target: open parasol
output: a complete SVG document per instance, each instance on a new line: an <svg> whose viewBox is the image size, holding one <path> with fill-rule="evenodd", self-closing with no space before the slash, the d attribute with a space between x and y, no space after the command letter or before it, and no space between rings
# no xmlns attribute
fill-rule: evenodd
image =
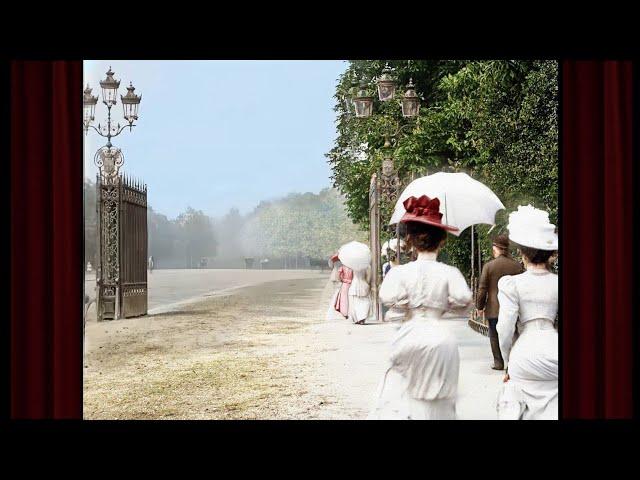
<svg viewBox="0 0 640 480"><path fill-rule="evenodd" d="M501 201L493 191L482 183L461 172L457 173L440 172L419 178L410 183L398 198L389 224L397 224L406 212L403 203L406 199L413 196L417 198L423 195L440 200L440 211L443 215L442 223L456 227L460 230L451 233L456 236L460 235L464 229L475 224L483 224L494 225L496 212L505 208Z"/></svg>
<svg viewBox="0 0 640 480"><path fill-rule="evenodd" d="M342 263L344 265L354 270L364 270L370 266L371 262L371 253L368 246L360 242L353 241L341 246L338 252L339 259Z"/></svg>

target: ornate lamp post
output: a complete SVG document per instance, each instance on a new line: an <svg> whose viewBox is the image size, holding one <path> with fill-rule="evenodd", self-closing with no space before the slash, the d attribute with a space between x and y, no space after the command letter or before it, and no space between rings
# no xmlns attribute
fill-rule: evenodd
<svg viewBox="0 0 640 480"><path fill-rule="evenodd" d="M120 97L123 107L124 125L112 123L112 109L117 103L120 81L114 78L114 73L110 67L106 74L106 78L99 82L102 94L102 102L107 108L106 124L93 125L98 97L92 95L92 90L88 84L84 91L83 102L84 109L83 126L86 136L91 128L108 142L98 149L94 157L94 161L99 170L98 179L96 184L97 192L98 261L96 275L98 321L105 317L117 319L131 313L134 309L127 306L136 302L140 304L138 311L146 311L146 276L142 285L137 269L135 275L139 284L137 289L132 289L129 284L134 274L127 272L144 263L145 259L141 262L137 252L146 255L146 220L146 213L140 214L137 210L146 212L146 188L139 183L133 184L119 175L120 168L124 163L124 155L120 148L113 146L112 138L117 137L128 127L131 132L138 118L138 112L141 96L134 93L135 89L131 83L127 90L127 94ZM121 260L128 262L124 274L126 278L121 277Z"/></svg>
<svg viewBox="0 0 640 480"><path fill-rule="evenodd" d="M112 107L117 104L117 91L121 82L113 77L114 73L110 67L106 74L106 78L99 83L102 90L102 101L107 107L107 121L106 125L97 124L97 128L92 124L95 119L95 108L98 98L90 94L92 90L88 85L84 92L84 130L87 135L90 127L101 136L107 139L107 143L96 152L94 161L100 172L101 177L106 181L115 181L120 167L124 162L124 156L121 149L112 146L111 139L119 135L128 127L130 132L135 125L134 123L138 118L138 109L142 97L134 93L135 89L131 83L127 90L127 94L121 97L124 119L128 122L123 126L118 123L112 126L111 113Z"/></svg>
<svg viewBox="0 0 640 480"><path fill-rule="evenodd" d="M385 134L385 141L382 151L383 156L382 169L379 177L380 183L380 191L382 200L391 204L396 201L401 184L393 162L393 148L400 134L413 127L412 123L401 125L397 121L395 131ZM418 117L420 109L420 99L415 90L415 86L411 78L401 99L398 101L403 117L411 120ZM396 81L393 77L391 69L388 62L376 82L379 101L386 102L393 100L396 95ZM352 101L356 117L361 118L371 117L374 113L373 109L374 97L367 93L367 85L363 79L360 83L360 89ZM400 248L396 253L399 261Z"/></svg>
<svg viewBox="0 0 640 480"><path fill-rule="evenodd" d="M393 149L398 137L403 131L414 127L413 122L402 125L398 121L395 130L384 135L384 145L382 149L382 167L380 172L372 174L369 195L370 237L372 252L372 268L375 273L372 288L374 300L374 310L378 320L382 320L382 308L377 298L378 286L381 280L380 236L381 226L381 201L386 205L393 205L398 197L402 184L394 166ZM374 98L367 90L367 83L361 79L359 89L352 98L353 110L357 118L370 118L374 113ZM378 98L381 102L388 102L395 99L397 86L388 62L376 82ZM407 89L401 99L397 102L403 117L410 120L418 117L420 105L420 99L416 93L412 79L410 79ZM400 237L400 224L390 231L392 236L395 232L396 239ZM396 258L399 264L401 249L398 244L396 251ZM348 112L350 108L349 99L345 99Z"/></svg>

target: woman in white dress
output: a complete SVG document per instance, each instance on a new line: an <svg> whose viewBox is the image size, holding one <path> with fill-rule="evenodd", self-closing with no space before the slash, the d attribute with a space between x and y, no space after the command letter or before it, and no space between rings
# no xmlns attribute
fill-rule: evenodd
<svg viewBox="0 0 640 480"><path fill-rule="evenodd" d="M439 211L439 200L423 196L419 198L411 197L403 203L407 212L400 221L407 224L407 243L417 251L417 260L392 268L385 277L380 288L380 299L383 304L403 308L406 312L405 317L392 342L388 367L380 384L375 404L369 415L368 419L455 419L459 368L459 355L457 342L449 327L454 320L443 319L442 315L448 311L456 311L463 315L470 311L472 304L472 294L461 272L456 268L437 261L438 252L446 241L446 231L454 231L458 229L441 223L442 215Z"/></svg>
<svg viewBox="0 0 640 480"><path fill-rule="evenodd" d="M519 248L527 270L519 275L501 277L498 284L499 315L497 325L501 351L507 370L497 407L499 419L520 419L527 420L558 419L558 337L554 324L558 311L558 276L551 272L548 263L559 246L554 224L549 223L548 213L529 206L519 206L517 211L510 214L508 230L511 241ZM517 332L517 340L512 340Z"/></svg>

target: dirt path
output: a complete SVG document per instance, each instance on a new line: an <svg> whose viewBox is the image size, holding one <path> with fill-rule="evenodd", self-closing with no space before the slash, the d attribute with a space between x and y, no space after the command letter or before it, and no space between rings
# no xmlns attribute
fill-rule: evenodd
<svg viewBox="0 0 640 480"><path fill-rule="evenodd" d="M328 350L309 327L324 321L326 275L320 278L280 281L244 288L230 295L215 297L183 307L177 312L159 314L141 318L88 324L86 338L84 406L86 419L140 419L163 418L188 419L245 419L328 418L322 411L332 404L340 417L342 411L325 369L316 363Z"/></svg>
<svg viewBox="0 0 640 480"><path fill-rule="evenodd" d="M327 306L333 290L325 274L314 278L276 281L253 286L179 307L178 311L150 315L142 318L87 324L85 352L84 414L86 419L362 419L366 417L385 363L387 346L396 326L389 324L357 326L343 319L326 319ZM493 398L498 372L488 373L497 377L487 379L474 373L487 370L474 349L485 350L482 338L461 323L461 333L467 343L461 347L461 358L471 366L467 373L461 373L461 418L492 418Z"/></svg>

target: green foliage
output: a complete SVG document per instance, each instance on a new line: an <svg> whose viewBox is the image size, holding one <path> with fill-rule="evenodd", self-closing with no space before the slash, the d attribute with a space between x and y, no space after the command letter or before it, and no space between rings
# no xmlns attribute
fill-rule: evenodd
<svg viewBox="0 0 640 480"><path fill-rule="evenodd" d="M291 194L284 198L269 202L263 202L249 215L243 230L244 248L248 255L263 257L307 256L315 258L324 258L336 252L339 246L351 240L364 240L367 233L355 226L346 213L342 199L335 190L327 188L318 193Z"/></svg>
<svg viewBox="0 0 640 480"><path fill-rule="evenodd" d="M217 240L213 230L210 218L201 211L188 207L186 211L177 217L176 222L180 229L179 240L184 247L187 265L190 267L198 266L200 259L216 255Z"/></svg>
<svg viewBox="0 0 640 480"><path fill-rule="evenodd" d="M402 94L409 77L413 77L417 92L423 99L419 117L402 131L408 133L399 137L394 149L394 164L405 186L413 175L419 176L438 171L465 171L490 187L504 203L506 210L497 214L497 225L491 235L499 233L507 223L507 215L519 205L528 203L549 211L552 223L558 223L558 145L557 106L558 102L557 61L389 61L399 81L397 93ZM346 207L352 219L364 227L368 226L368 197L370 177L381 168L380 154L385 133L392 133L396 123L408 125L396 103L374 101L374 115L366 120L347 114L344 96L350 92L351 83L354 78L371 80L381 73L385 61L353 61L340 78L336 87L337 137L334 147L327 155L332 171L333 185L346 197ZM470 271L470 231L466 231L458 238L450 236L442 255L468 275ZM477 226L478 238L484 262L491 257L489 226ZM388 220L389 208L383 210L383 224ZM373 81L369 93L375 94Z"/></svg>

